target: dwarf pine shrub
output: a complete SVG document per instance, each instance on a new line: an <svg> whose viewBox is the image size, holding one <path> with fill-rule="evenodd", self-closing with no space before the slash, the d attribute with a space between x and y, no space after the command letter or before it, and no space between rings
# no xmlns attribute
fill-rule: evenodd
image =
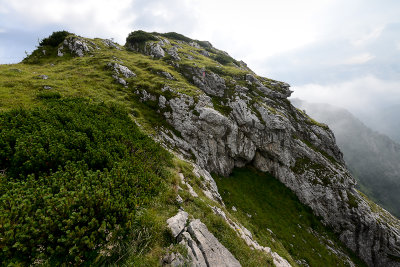
<svg viewBox="0 0 400 267"><path fill-rule="evenodd" d="M39 43L40 46L49 46L56 47L63 42L66 37L71 34L67 31L63 30L64 31L57 31L52 33L49 37L42 39Z"/></svg>
<svg viewBox="0 0 400 267"><path fill-rule="evenodd" d="M18 264L27 265L34 263L80 265L88 265L106 248L124 242L124 237L131 235L137 211L145 207L163 190L163 182L168 174L165 168L170 162L170 154L141 132L122 108L112 105L92 104L80 99L66 99L62 100L48 100L46 106L29 110L18 109L0 114L0 170L4 170L0 177L0 265Z"/></svg>

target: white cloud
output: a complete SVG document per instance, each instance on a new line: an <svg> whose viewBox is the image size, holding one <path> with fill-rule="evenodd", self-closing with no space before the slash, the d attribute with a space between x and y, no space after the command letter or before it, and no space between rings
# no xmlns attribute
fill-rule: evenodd
<svg viewBox="0 0 400 267"><path fill-rule="evenodd" d="M217 45L239 57L245 56L245 60L251 61L263 57L267 58L269 56L291 50L315 42L320 30L320 24L314 22L320 18L320 13L325 13L331 1L319 1L315 0L307 1L295 1L291 0L273 1L245 1L219 1L203 0L196 5L196 13L200 14L200 20L198 26L197 33L205 39L215 40Z"/></svg>
<svg viewBox="0 0 400 267"><path fill-rule="evenodd" d="M0 28L0 35L2 33L6 33L8 31L4 30L6 29Z"/></svg>
<svg viewBox="0 0 400 267"><path fill-rule="evenodd" d="M375 56L370 54L371 53L362 53L364 54L357 55L349 58L344 61L343 64L348 65L363 64L375 58Z"/></svg>
<svg viewBox="0 0 400 267"><path fill-rule="evenodd" d="M294 87L293 97L303 99L309 102L323 103L327 103L345 108L356 114L370 112L384 105L391 105L398 104L400 100L400 81L391 81L378 79L374 76L366 76L363 77L343 82L323 85L324 84L307 84L302 86Z"/></svg>
<svg viewBox="0 0 400 267"><path fill-rule="evenodd" d="M357 47L362 46L373 40L377 39L381 34L385 27L386 26L379 26L374 28L368 32L363 34L356 39L351 40L350 42L352 45Z"/></svg>
<svg viewBox="0 0 400 267"><path fill-rule="evenodd" d="M129 27L134 18L133 13L125 13L130 7L132 0L119 0L117 4L115 2L103 0L88 0L84 1L78 0L38 0L34 2L27 0L20 0L16 1L5 1L6 8L14 15L11 19L19 20L20 24L17 27L34 30L40 27L51 25L61 25L67 29L89 37L115 37L118 41L123 42L129 31Z"/></svg>

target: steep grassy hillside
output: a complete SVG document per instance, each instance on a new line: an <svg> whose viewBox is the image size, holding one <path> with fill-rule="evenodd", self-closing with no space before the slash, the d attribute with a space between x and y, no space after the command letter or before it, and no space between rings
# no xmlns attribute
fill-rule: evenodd
<svg viewBox="0 0 400 267"><path fill-rule="evenodd" d="M251 167L237 169L228 177L214 177L224 201L228 208L237 210L231 212L252 232L253 232L260 241L272 244L272 248L278 251L284 247L296 261L300 265L306 263L311 266L346 266L347 255L352 255L351 260L359 266L365 265L355 257L345 248L341 244L333 233L321 224L320 220L312 213L311 209L300 203L297 197L287 188L269 174L262 173Z"/></svg>

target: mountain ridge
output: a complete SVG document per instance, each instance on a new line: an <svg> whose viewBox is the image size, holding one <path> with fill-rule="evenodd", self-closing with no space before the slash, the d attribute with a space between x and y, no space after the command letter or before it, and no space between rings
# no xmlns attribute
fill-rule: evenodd
<svg viewBox="0 0 400 267"><path fill-rule="evenodd" d="M80 93L90 98L98 98L95 88L100 85L108 89L101 96L103 100L112 101L116 99L128 107L135 121L149 134L161 141L169 148L181 154L206 170L227 176L236 167L251 165L262 171L271 173L297 195L301 202L310 206L315 213L340 236L340 240L370 265L398 266L400 252L398 220L378 208L355 189L355 182L345 167L342 154L337 146L332 131L325 125L317 122L292 106L287 99L291 93L288 84L257 76L242 62L234 60L226 53L212 47L209 43L185 39L176 33L169 38L155 33L133 32L127 39L126 47L130 52L109 41L88 39L70 34L60 43L53 47L40 47L24 60L25 64L36 64L41 71L53 66L62 73L58 80L40 80L42 89L58 91L62 94ZM76 70L88 72L82 74L83 82L78 80L73 82L62 77L74 70L60 64L67 60L77 61ZM12 105L12 101L8 95L2 108ZM35 103L34 98L27 98L27 102ZM68 90L62 87L68 84ZM37 92L27 92L31 95ZM18 71L13 75L18 76Z"/></svg>

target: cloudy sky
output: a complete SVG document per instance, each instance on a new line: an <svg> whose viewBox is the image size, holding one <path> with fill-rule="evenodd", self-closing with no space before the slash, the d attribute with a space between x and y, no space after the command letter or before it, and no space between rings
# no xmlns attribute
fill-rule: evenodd
<svg viewBox="0 0 400 267"><path fill-rule="evenodd" d="M66 30L87 37L113 38L122 45L129 32L140 29L148 31L168 32L175 31L196 39L211 41L214 46L228 52L235 58L244 60L257 74L288 82L295 91L293 96L316 102L325 102L350 109L356 115L368 117L368 113L388 106L399 105L400 101L400 1L396 0L251 0L244 1L232 0L124 0L114 1L92 0L0 0L0 63L18 62L37 45L39 40L58 30Z"/></svg>

